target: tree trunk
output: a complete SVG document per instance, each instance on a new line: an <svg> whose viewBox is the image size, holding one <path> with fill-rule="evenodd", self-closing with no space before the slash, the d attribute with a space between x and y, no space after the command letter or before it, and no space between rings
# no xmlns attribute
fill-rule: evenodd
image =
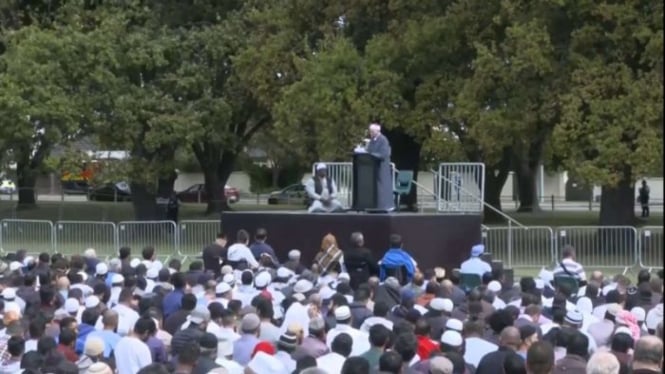
<svg viewBox="0 0 665 374"><path fill-rule="evenodd" d="M535 165L529 160L518 160L515 170L517 185L518 197L520 204L517 211L520 212L535 212L540 210L538 198L539 198L537 181L539 165Z"/></svg>
<svg viewBox="0 0 665 374"><path fill-rule="evenodd" d="M391 159L395 164L396 169L401 170L409 170L413 171L413 180L417 182L422 145L417 142L414 138L399 129L395 129L390 131L386 131L386 135L390 142L391 148ZM401 205L406 205L408 210L417 211L417 203L418 199L417 192L417 186L414 183L409 194L400 198Z"/></svg>
<svg viewBox="0 0 665 374"><path fill-rule="evenodd" d="M145 184L131 182L130 186L133 206L136 220L140 221L159 220L163 219L163 214L159 214L159 209L156 200L156 195L148 190Z"/></svg>
<svg viewBox="0 0 665 374"><path fill-rule="evenodd" d="M632 178L631 171L627 166L622 179L616 187L603 186L601 192L601 203L599 219L600 226L629 226L634 225L636 221L635 212L635 198L634 187L631 182Z"/></svg>
<svg viewBox="0 0 665 374"><path fill-rule="evenodd" d="M502 168L486 167L485 172L485 190L484 197L485 203L493 207L498 211L502 211L501 202L501 193L507 179L509 172L507 165ZM487 206L484 206L484 222L489 223L502 222L505 218L492 209Z"/></svg>
<svg viewBox="0 0 665 374"><path fill-rule="evenodd" d="M217 173L215 169L206 168L203 169L205 190L208 197L207 201L206 212L205 210L206 215L219 212L222 210L222 201L219 197L219 193L222 189Z"/></svg>
<svg viewBox="0 0 665 374"><path fill-rule="evenodd" d="M31 169L26 165L21 163L17 163L17 178L18 200L18 207L32 207L36 205L36 193L35 189L36 183L36 171Z"/></svg>

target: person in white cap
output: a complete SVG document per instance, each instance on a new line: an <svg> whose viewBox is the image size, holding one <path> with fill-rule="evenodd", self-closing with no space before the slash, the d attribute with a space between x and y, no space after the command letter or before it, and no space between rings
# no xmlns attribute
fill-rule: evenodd
<svg viewBox="0 0 665 374"><path fill-rule="evenodd" d="M389 141L381 132L381 126L377 123L373 123L369 125L368 130L370 139L365 149L365 151L380 160L377 175L377 208L383 210L390 211L394 210L393 179L393 171L391 163L391 147Z"/></svg>
<svg viewBox="0 0 665 374"><path fill-rule="evenodd" d="M288 252L288 261L284 263L284 267L298 275L302 273L306 269L305 266L300 263L301 253L298 249L293 249Z"/></svg>
<svg viewBox="0 0 665 374"><path fill-rule="evenodd" d="M462 263L460 267L460 274L475 274L482 278L485 273L491 273L492 269L490 265L479 257L485 252L485 246L482 244L478 244L471 247L470 258Z"/></svg>
<svg viewBox="0 0 665 374"><path fill-rule="evenodd" d="M353 338L352 356L357 356L362 354L369 350L371 347L369 343L369 335L366 333L352 327L352 316L350 308L347 306L340 306L335 309L334 314L336 322L336 326L329 331L327 335L326 342L327 346L332 349L332 343L336 336L342 333L348 334Z"/></svg>
<svg viewBox="0 0 665 374"><path fill-rule="evenodd" d="M325 163L318 163L315 168L316 170L315 175L305 183L305 189L312 202L308 210L309 213L328 213L342 211L343 207L337 198L337 187L333 179L327 175L327 167Z"/></svg>
<svg viewBox="0 0 665 374"><path fill-rule="evenodd" d="M597 345L595 339L587 332L581 329L583 322L583 314L576 310L569 310L566 314L564 321L564 325L572 328L584 334L589 339L589 343L588 350L591 355L597 350Z"/></svg>

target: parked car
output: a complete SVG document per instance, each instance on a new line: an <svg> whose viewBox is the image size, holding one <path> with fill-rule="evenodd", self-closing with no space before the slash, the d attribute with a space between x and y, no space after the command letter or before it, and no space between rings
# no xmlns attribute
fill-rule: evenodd
<svg viewBox="0 0 665 374"><path fill-rule="evenodd" d="M123 202L131 201L131 192L129 184L125 182L118 182L114 183L107 183L94 187L89 190L88 199L92 201L125 201Z"/></svg>
<svg viewBox="0 0 665 374"><path fill-rule="evenodd" d="M311 200L308 196L305 190L305 186L302 184L294 184L284 188L280 190L276 191L270 193L268 199L268 205L279 205L286 204L284 205L303 204L309 207Z"/></svg>
<svg viewBox="0 0 665 374"><path fill-rule="evenodd" d="M0 182L0 194L12 194L16 193L16 186L14 182L12 180L8 179L2 179Z"/></svg>
<svg viewBox="0 0 665 374"><path fill-rule="evenodd" d="M192 203L208 203L208 196L204 184L195 184L176 194L178 198L181 202ZM216 199L222 200L226 199L230 203L235 203L239 201L239 189L226 185L223 190L220 189L219 193Z"/></svg>

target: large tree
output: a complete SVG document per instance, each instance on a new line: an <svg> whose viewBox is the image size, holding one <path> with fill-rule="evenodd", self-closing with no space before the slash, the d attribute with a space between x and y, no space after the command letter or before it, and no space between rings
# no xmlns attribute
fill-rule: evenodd
<svg viewBox="0 0 665 374"><path fill-rule="evenodd" d="M589 183L602 186L600 225L630 225L634 223L635 180L662 167L663 117L663 3L658 1L640 1L616 3L581 1L573 8L577 15L586 18L586 23L572 34L573 87L563 99L563 113L560 124L555 130L555 147L569 172Z"/></svg>
<svg viewBox="0 0 665 374"><path fill-rule="evenodd" d="M85 131L89 113L84 104L89 88L79 84L83 74L96 71L94 64L87 56L90 51L82 41L83 35L69 27L56 25L50 28L42 28L38 25L32 25L7 33L3 41L6 49L0 57L0 137L3 148L1 153L8 155L16 162L17 169L18 205L23 206L34 205L36 201L35 186L37 176L43 170L44 162L55 145L64 145L73 140Z"/></svg>

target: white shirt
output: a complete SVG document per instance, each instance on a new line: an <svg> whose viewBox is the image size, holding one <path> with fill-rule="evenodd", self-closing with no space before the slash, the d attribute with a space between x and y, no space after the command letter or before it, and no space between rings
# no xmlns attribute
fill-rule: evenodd
<svg viewBox="0 0 665 374"><path fill-rule="evenodd" d="M253 255L251 251L245 244L239 243L235 243L229 247L227 255L228 260L233 262L246 261L250 268L258 268L259 264Z"/></svg>
<svg viewBox="0 0 665 374"><path fill-rule="evenodd" d="M132 336L127 336L120 339L114 350L114 354L117 370L117 374L135 374L143 368L153 363L150 349L144 342Z"/></svg>
<svg viewBox="0 0 665 374"><path fill-rule="evenodd" d="M118 323L117 332L121 337L129 334L134 328L135 323L140 317L138 313L132 309L122 304L119 304L111 309L117 313L118 313Z"/></svg>
<svg viewBox="0 0 665 374"><path fill-rule="evenodd" d="M259 338L260 340L264 340L274 344L278 341L281 334L281 329L269 322L262 321L260 325L260 329Z"/></svg>
<svg viewBox="0 0 665 374"><path fill-rule="evenodd" d="M481 338L474 337L470 337L465 339L466 348L465 350L464 359L466 363L477 367L479 362L485 355L498 349L498 346Z"/></svg>
<svg viewBox="0 0 665 374"><path fill-rule="evenodd" d="M229 374L244 374L244 372L245 368L237 363L235 361L223 358L217 358L215 362L219 365L225 369L226 369Z"/></svg>
<svg viewBox="0 0 665 374"><path fill-rule="evenodd" d="M25 341L25 353L33 351L37 351L37 348L38 340L34 339L30 339Z"/></svg>
<svg viewBox="0 0 665 374"><path fill-rule="evenodd" d="M491 273L492 269L489 264L478 257L472 257L462 263L460 267L460 273L465 274L476 274L482 277L486 273Z"/></svg>
<svg viewBox="0 0 665 374"><path fill-rule="evenodd" d="M209 305L216 302L221 304L225 309L229 306L228 305L229 300L225 298L216 298L216 299L210 301L208 304Z"/></svg>
<svg viewBox="0 0 665 374"><path fill-rule="evenodd" d="M318 368L322 368L324 370L329 374L340 374L344 363L347 359L345 357L339 354L331 352L320 357L316 360Z"/></svg>
<svg viewBox="0 0 665 374"><path fill-rule="evenodd" d="M381 324L387 328L388 330L392 331L393 327L393 322L383 317L377 317L373 316L368 318L363 322L359 330L368 333L371 327L377 324Z"/></svg>
<svg viewBox="0 0 665 374"><path fill-rule="evenodd" d="M295 371L296 367L296 361L292 358L290 354L284 351L277 351L275 355L275 359L276 357L285 367L287 371L287 373L292 373Z"/></svg>
<svg viewBox="0 0 665 374"><path fill-rule="evenodd" d="M329 331L326 338L326 344L328 348L332 349L332 342L336 336L342 333L346 333L350 335L353 341L352 350L350 356L359 356L368 351L371 347L369 341L369 335L366 333L347 325L339 324L338 322L337 326Z"/></svg>
<svg viewBox="0 0 665 374"><path fill-rule="evenodd" d="M570 258L565 258L554 268L553 273L554 277L568 275L572 274L572 276L581 280L586 280L586 275L583 266ZM566 267L567 272L563 270L562 264Z"/></svg>
<svg viewBox="0 0 665 374"><path fill-rule="evenodd" d="M259 293L253 286L243 285L238 288L238 290L233 293L233 299L241 301L242 307L250 306L252 301Z"/></svg>

